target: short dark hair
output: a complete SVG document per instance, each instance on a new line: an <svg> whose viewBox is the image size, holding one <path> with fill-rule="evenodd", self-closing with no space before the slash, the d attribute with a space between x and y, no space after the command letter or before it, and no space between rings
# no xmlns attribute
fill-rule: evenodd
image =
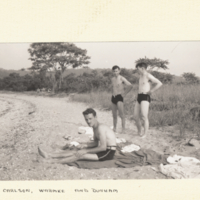
<svg viewBox="0 0 200 200"><path fill-rule="evenodd" d="M93 114L94 118L96 115L96 111L95 110L91 108L88 108L82 113L84 116L89 114Z"/></svg>
<svg viewBox="0 0 200 200"><path fill-rule="evenodd" d="M116 65L112 67L112 70L119 69L120 71L120 67Z"/></svg>
<svg viewBox="0 0 200 200"><path fill-rule="evenodd" d="M136 68L141 67L145 67L143 68L147 69L147 64L143 62L139 63L137 63Z"/></svg>

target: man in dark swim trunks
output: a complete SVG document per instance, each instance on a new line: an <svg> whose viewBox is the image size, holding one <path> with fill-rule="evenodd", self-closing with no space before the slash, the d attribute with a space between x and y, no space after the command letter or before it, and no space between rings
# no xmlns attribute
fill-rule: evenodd
<svg viewBox="0 0 200 200"><path fill-rule="evenodd" d="M149 94L145 94L142 93L138 94L137 100L140 105L142 101L148 101L150 104L151 100L150 95Z"/></svg>
<svg viewBox="0 0 200 200"><path fill-rule="evenodd" d="M124 104L124 98L128 92L130 92L132 88L132 86L131 84L127 79L120 75L120 67L118 66L113 66L112 70L114 74L114 77L111 79L112 83L112 95L111 99L112 105L113 123L113 128L114 132L116 132L117 124L117 113L119 110L119 115L122 121L122 133L126 132L125 131L125 123ZM124 86L126 85L126 87L124 90Z"/></svg>
<svg viewBox="0 0 200 200"><path fill-rule="evenodd" d="M89 108L83 112L84 117L88 125L89 126L93 128L94 133L94 137L92 142L85 143L81 143L78 147L79 150L76 153L72 152L65 152L65 151L58 153L48 153L43 150L39 147L38 148L39 154L45 158L47 158L46 162L53 163L60 163L62 164L74 162L80 160L100 161L111 160L113 159L116 149L116 138L114 132L107 126L99 123L97 119L96 112L91 108Z"/></svg>
<svg viewBox="0 0 200 200"><path fill-rule="evenodd" d="M147 135L149 127L148 113L149 111L149 104L151 101L150 95L163 85L162 84L157 78L156 78L147 72L147 64L145 63L138 63L136 66L137 69L140 76L139 81L139 90L137 98L137 101L135 105L134 114L134 118L136 122L136 125L138 130L138 134L143 138ZM144 123L144 132L142 135L142 125L141 121L145 122ZM155 85L152 89L151 86L150 82L154 83Z"/></svg>

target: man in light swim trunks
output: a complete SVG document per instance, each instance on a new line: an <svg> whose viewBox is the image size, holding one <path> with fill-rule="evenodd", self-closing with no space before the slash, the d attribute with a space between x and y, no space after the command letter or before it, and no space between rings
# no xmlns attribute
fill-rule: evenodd
<svg viewBox="0 0 200 200"><path fill-rule="evenodd" d="M111 99L112 105L113 125L113 129L115 133L116 132L117 124L117 113L119 110L119 115L121 119L122 123L122 133L125 133L125 123L124 104L124 98L128 92L130 92L132 88L132 86L131 84L127 79L120 75L120 67L118 66L113 66L112 70L114 74L114 76L111 80L112 84L112 95ZM125 84L128 87L124 88Z"/></svg>
<svg viewBox="0 0 200 200"><path fill-rule="evenodd" d="M138 130L138 134L143 138L147 135L149 127L149 121L148 116L149 108L149 104L151 101L150 95L162 86L162 83L156 78L149 73L147 71L147 64L145 63L139 63L136 65L136 69L137 69L140 76L139 81L139 89L137 99L134 110L134 118L136 122L136 125ZM144 133L142 133L142 125L141 120L144 124ZM155 86L151 88L151 86L150 82L151 82L156 85Z"/></svg>
<svg viewBox="0 0 200 200"><path fill-rule="evenodd" d="M95 110L91 109L93 108L89 108L83 112L84 117L88 125L89 126L93 128L94 136L93 141L91 142L86 143L82 143L78 146L79 150L76 153L72 152L65 152L65 151L58 153L48 153L43 150L39 147L38 148L39 154L44 157L48 159L47 162L52 163L60 163L62 164L74 162L80 160L100 161L111 160L113 159L116 149L116 138L114 132L107 126L98 122Z"/></svg>

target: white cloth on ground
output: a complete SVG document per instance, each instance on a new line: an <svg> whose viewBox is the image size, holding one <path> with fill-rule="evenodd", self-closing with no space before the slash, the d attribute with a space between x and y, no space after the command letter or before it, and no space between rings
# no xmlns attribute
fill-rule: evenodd
<svg viewBox="0 0 200 200"><path fill-rule="evenodd" d="M197 159L192 157L186 157L175 155L172 157L168 157L167 160L170 164L166 165L161 164L160 167L160 171L164 174L170 177L172 177L176 179L189 179L200 178L200 160Z"/></svg>
<svg viewBox="0 0 200 200"><path fill-rule="evenodd" d="M197 164L195 163L200 163L200 160L197 159L193 157L187 157L175 155L172 157L171 156L167 158L167 161L171 164L178 163L182 162L181 163L187 162L185 163L190 163L191 164L192 163Z"/></svg>
<svg viewBox="0 0 200 200"><path fill-rule="evenodd" d="M134 144L133 144L123 147L121 151L124 152L128 152L137 151L141 148L140 147Z"/></svg>
<svg viewBox="0 0 200 200"><path fill-rule="evenodd" d="M116 138L116 143L125 143L127 141L123 138Z"/></svg>
<svg viewBox="0 0 200 200"><path fill-rule="evenodd" d="M74 146L78 146L80 144L78 142L74 141L70 142L70 144Z"/></svg>
<svg viewBox="0 0 200 200"><path fill-rule="evenodd" d="M82 126L78 128L78 133L83 134L81 133L92 135L93 137L94 132L93 134L93 129L90 127L86 127Z"/></svg>

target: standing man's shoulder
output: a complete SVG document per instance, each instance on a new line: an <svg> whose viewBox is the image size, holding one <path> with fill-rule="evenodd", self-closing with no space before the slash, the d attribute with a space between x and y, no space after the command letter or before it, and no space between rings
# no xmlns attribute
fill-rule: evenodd
<svg viewBox="0 0 200 200"><path fill-rule="evenodd" d="M156 83L161 83L160 80L159 80L151 74L149 73L147 73L147 77L151 82Z"/></svg>
<svg viewBox="0 0 200 200"><path fill-rule="evenodd" d="M148 72L147 71L146 76L149 80L150 79L155 76L153 76L153 75Z"/></svg>
<svg viewBox="0 0 200 200"><path fill-rule="evenodd" d="M119 75L120 79L123 80L126 78L121 75Z"/></svg>
<svg viewBox="0 0 200 200"><path fill-rule="evenodd" d="M120 77L123 84L127 85L131 85L131 83L124 77L122 76Z"/></svg>

